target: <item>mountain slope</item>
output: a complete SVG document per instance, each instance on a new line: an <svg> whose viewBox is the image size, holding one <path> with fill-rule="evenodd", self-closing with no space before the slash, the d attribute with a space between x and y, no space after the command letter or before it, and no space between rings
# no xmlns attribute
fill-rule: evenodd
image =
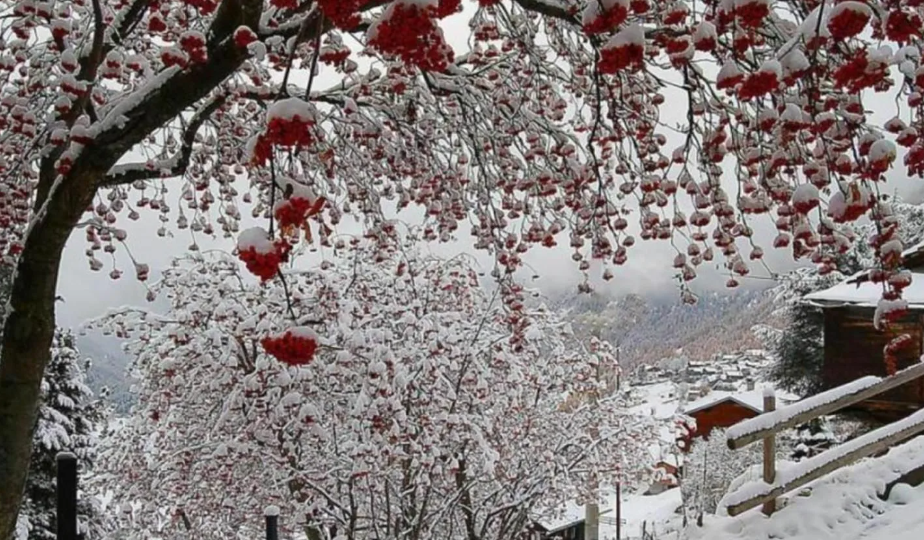
<svg viewBox="0 0 924 540"><path fill-rule="evenodd" d="M711 293L702 296L695 305L687 305L672 297L665 299L646 299L636 295L614 298L598 292L587 295L563 294L550 298L550 304L571 319L577 333L596 336L619 345L622 356L620 360L627 367L655 362L682 349L684 355L693 360L707 360L717 354L762 347L752 329L755 325L772 323L774 307L771 296L760 290L743 290L732 294Z"/></svg>

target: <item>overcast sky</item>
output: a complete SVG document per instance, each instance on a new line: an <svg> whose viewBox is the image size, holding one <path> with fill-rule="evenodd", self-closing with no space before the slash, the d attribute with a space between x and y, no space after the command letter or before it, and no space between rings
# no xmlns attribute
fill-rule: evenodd
<svg viewBox="0 0 924 540"><path fill-rule="evenodd" d="M125 274L118 280L109 279L112 263L104 252L96 255L107 266L100 272L91 272L84 252L87 247L83 230L76 230L68 244L59 281L59 293L65 300L58 305L58 323L67 326L76 326L88 318L101 315L108 309L126 304L144 305L146 288L135 279L131 261L120 248L116 264ZM678 293L671 262L675 252L668 242L661 241L639 241L629 251L628 265L614 269L616 277L610 283L599 280L600 268L593 269L592 274L598 289L616 294L633 293L662 296ZM129 231L128 246L139 261L149 264L152 270L151 281L156 281L160 270L169 265L171 259L184 253L193 241L190 230L182 231L170 226L171 237L159 238L156 234L158 223L152 212L142 212L142 219L133 223L123 218L118 225ZM553 249L537 247L527 254L524 277L539 274L538 286L548 293L574 287L583 279L571 257L566 235L561 235L559 243L564 245ZM767 265L775 272L785 272L793 267L789 250L775 250L768 246L776 233L770 217L765 215L752 224L758 244L765 247ZM723 290L728 275L715 267L724 261L718 253L711 268L704 266L698 269L699 277L692 284L694 291ZM465 225L460 224L460 240L450 244L430 246L435 253L448 256L461 252L473 252L487 271L491 268L490 257L484 253L475 253ZM920 202L922 190L920 182L906 180L899 160L897 169L892 174L886 190ZM444 22L448 39L457 52L464 50L468 34L465 18L457 16ZM686 114L684 107L674 105L687 101L668 97L670 116L662 112L662 120L672 125L682 122ZM200 234L195 238L201 249L233 250L233 241L220 238L212 239ZM879 109L876 120L880 124L893 115L894 100L883 96L873 107ZM768 276L766 269L753 267L754 278L741 280L744 287L764 286L769 282L759 278ZM666 133L669 140L665 148L668 154L682 142L679 135ZM319 88L337 83L330 73L322 72L318 78ZM417 210L401 214L402 219L413 222L420 214ZM175 211L178 205L179 189L175 189L170 193ZM341 232L356 232L356 227L345 220ZM738 244L746 257L748 246ZM250 209L242 205L241 210L246 215ZM734 182L734 175L728 175L728 181ZM179 187L182 181L176 178L175 185ZM137 200L134 193L129 200Z"/></svg>

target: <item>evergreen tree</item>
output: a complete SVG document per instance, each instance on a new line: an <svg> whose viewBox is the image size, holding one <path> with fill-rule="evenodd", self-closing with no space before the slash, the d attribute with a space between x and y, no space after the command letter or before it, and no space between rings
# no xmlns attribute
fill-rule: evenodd
<svg viewBox="0 0 924 540"><path fill-rule="evenodd" d="M839 443L836 436L832 431L827 417L820 417L798 427L795 432L792 443L793 449L791 456L794 461L799 461L811 457Z"/></svg>
<svg viewBox="0 0 924 540"><path fill-rule="evenodd" d="M101 398L97 400L85 382L85 375L90 362L81 363L74 336L70 331L58 329L53 342L51 360L46 370L42 384L42 398L33 443L33 450L24 503L17 526L17 538L24 540L55 540L56 495L55 491L56 455L62 451L69 451L77 456L82 477L92 466L95 458L97 433L106 415ZM101 517L96 500L82 493L78 503L78 518L82 531L87 533L87 538L100 538Z"/></svg>
<svg viewBox="0 0 924 540"><path fill-rule="evenodd" d="M819 308L800 303L790 307L787 327L779 337L772 351L776 361L771 367L769 375L771 379L784 389L802 396L812 395L823 390L822 372L824 357L823 325L824 321L823 313Z"/></svg>

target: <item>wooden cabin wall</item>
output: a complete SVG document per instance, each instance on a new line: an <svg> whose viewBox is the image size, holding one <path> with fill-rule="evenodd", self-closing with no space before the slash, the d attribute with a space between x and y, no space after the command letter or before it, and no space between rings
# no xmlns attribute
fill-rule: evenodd
<svg viewBox="0 0 924 540"><path fill-rule="evenodd" d="M919 361L922 354L922 341L924 337L924 316L919 312L912 312L891 324L887 332L877 330L873 324L874 308L845 307L841 308L829 308L825 310L824 335L825 347L823 377L827 388L832 388L869 375L886 376L883 349L892 338L905 333L912 335L912 343L898 354L898 370L907 367ZM917 380L875 397L875 401L924 405L924 380Z"/></svg>

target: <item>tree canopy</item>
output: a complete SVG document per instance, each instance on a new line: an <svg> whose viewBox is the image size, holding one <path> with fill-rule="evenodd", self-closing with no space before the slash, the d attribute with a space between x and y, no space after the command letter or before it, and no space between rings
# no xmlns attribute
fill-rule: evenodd
<svg viewBox="0 0 924 540"><path fill-rule="evenodd" d="M624 0L74 0L63 1L2 0L0 46L0 254L16 268L0 358L0 475L11 480L0 488L0 539L10 535L19 505L42 376L54 330L54 297L63 246L78 224L87 237L88 263L97 270L107 267L99 255L122 247L127 235L124 223L147 212L164 227L238 237L240 258L263 280L273 279L309 220L312 240L326 246L345 217L357 218L370 238L387 245L397 233L389 212L414 205L425 210L424 237L444 241L464 232L498 261L494 273L502 279L521 265L523 254L533 247L567 243L582 272L599 260L604 279L629 260L636 239L669 242L676 250L672 263L684 284L696 277L698 267L721 256L732 287L758 263L765 248L754 234L754 220L769 218L779 233L770 244L830 270L855 238L849 224L866 215L877 224L875 278L885 293L877 319L899 315L908 276L899 271L901 247L887 203L879 197L883 180L895 169L919 178L924 172L922 129L921 3L917 0L705 0L701 2ZM895 113L883 119L869 113L869 100L884 92ZM267 222L259 229L239 231L245 212ZM151 270L137 258L129 273L144 281ZM508 284L501 292L515 306L515 287ZM118 280L126 269L111 266L108 275Z"/></svg>
<svg viewBox="0 0 924 540"><path fill-rule="evenodd" d="M541 511L554 513L562 501L594 497L597 487L632 481L655 434L653 420L629 412L625 394L615 393L616 352L603 341L584 348L565 323L541 305L527 306L520 316L525 338L513 341L509 315L495 292L483 289L465 256L443 261L408 248L383 254L371 241L368 245L344 250L322 267L286 273L288 286L245 284L236 260L224 255L177 262L157 288L171 298L171 309L162 315L133 309L117 311L100 322L103 329L128 338L139 389L139 405L103 458L101 484L114 487L114 505L137 509L123 516L121 538L186 537L180 514L199 538L223 538L255 529L254 516L271 503L281 509L287 531L299 530L310 538L503 540L519 537ZM297 330L288 329L286 298L304 316ZM309 360L300 355L305 337L314 335ZM288 336L261 345L253 335Z"/></svg>

